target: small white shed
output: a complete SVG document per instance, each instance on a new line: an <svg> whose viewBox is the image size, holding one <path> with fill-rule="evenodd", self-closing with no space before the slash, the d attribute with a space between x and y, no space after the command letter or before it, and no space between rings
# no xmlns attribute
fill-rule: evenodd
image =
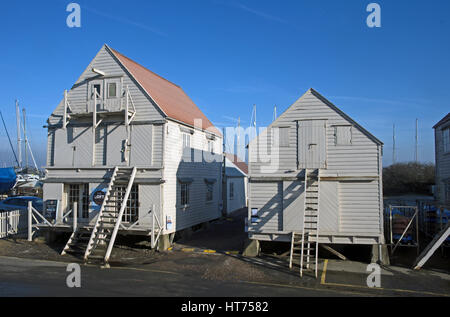
<svg viewBox="0 0 450 317"><path fill-rule="evenodd" d="M237 210L242 208L247 207L247 200L248 171L248 167L246 163L239 159L235 154L225 153L225 181L226 183L223 189L225 192L226 201L225 199L225 206L226 214L229 214Z"/></svg>
<svg viewBox="0 0 450 317"><path fill-rule="evenodd" d="M248 232L250 239L273 241L291 241L294 232L299 234L311 223L318 234L318 243L337 244L366 244L371 245L384 243L383 230L382 157L383 143L313 89L310 89L292 105L265 130L249 143L249 189Z"/></svg>

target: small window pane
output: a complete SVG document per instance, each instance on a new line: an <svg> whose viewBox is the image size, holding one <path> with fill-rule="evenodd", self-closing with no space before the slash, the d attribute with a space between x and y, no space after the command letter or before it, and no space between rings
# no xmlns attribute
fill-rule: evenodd
<svg viewBox="0 0 450 317"><path fill-rule="evenodd" d="M181 205L187 205L189 202L189 184L185 183L182 183L180 187L181 187L180 194L181 202L180 200Z"/></svg>
<svg viewBox="0 0 450 317"><path fill-rule="evenodd" d="M289 127L280 127L279 129L279 133L280 147L289 147Z"/></svg>
<svg viewBox="0 0 450 317"><path fill-rule="evenodd" d="M209 153L214 154L214 142L209 140L208 143L208 152L211 152Z"/></svg>
<svg viewBox="0 0 450 317"><path fill-rule="evenodd" d="M108 88L108 96L109 98L113 98L117 96L117 90L116 83L109 83Z"/></svg>
<svg viewBox="0 0 450 317"><path fill-rule="evenodd" d="M338 145L351 145L352 140L351 127L352 126L339 126L335 127L335 144Z"/></svg>
<svg viewBox="0 0 450 317"><path fill-rule="evenodd" d="M183 133L183 148L190 148L190 135L186 133Z"/></svg>
<svg viewBox="0 0 450 317"><path fill-rule="evenodd" d="M101 95L101 85L99 84L94 84L93 87L93 92L92 99L94 99L95 92L97 93L97 97L98 99Z"/></svg>
<svg viewBox="0 0 450 317"><path fill-rule="evenodd" d="M442 130L443 136L443 145L444 153L450 152L450 128L449 128Z"/></svg>
<svg viewBox="0 0 450 317"><path fill-rule="evenodd" d="M446 182L448 183L445 183L444 192L445 190L445 201L448 203L450 203L450 182Z"/></svg>
<svg viewBox="0 0 450 317"><path fill-rule="evenodd" d="M230 190L229 194L231 200L232 199L234 198L234 183L230 183Z"/></svg>
<svg viewBox="0 0 450 317"><path fill-rule="evenodd" d="M207 188L206 195L206 200L208 201L212 201L213 199L213 184L208 183L206 184Z"/></svg>

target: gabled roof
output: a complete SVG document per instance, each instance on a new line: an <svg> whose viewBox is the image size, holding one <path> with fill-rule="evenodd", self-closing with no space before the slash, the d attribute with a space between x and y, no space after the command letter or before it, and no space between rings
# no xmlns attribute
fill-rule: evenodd
<svg viewBox="0 0 450 317"><path fill-rule="evenodd" d="M105 44L105 46L136 81L157 105L164 114L169 118L194 127L194 120L198 119L202 119L202 130L208 130L208 131L221 136L220 132L210 121L191 99L186 94L181 87L156 74Z"/></svg>
<svg viewBox="0 0 450 317"><path fill-rule="evenodd" d="M450 121L450 113L447 114L447 115L436 124L433 126L433 130L434 129L439 126L449 121Z"/></svg>
<svg viewBox="0 0 450 317"><path fill-rule="evenodd" d="M334 110L347 120L350 122L364 134L369 138L376 143L383 146L383 142L382 142L372 134L365 129L360 125L341 110L327 99L324 97L319 93L312 88L308 90L315 96Z"/></svg>
<svg viewBox="0 0 450 317"><path fill-rule="evenodd" d="M335 111L344 118L351 123L365 135L374 142L380 145L383 145L383 142L382 142L377 138L365 129L360 125L341 110L328 100L319 93L312 88L311 88L301 96L299 100L303 98L309 91L312 94L317 98L323 102L328 106ZM273 126L283 115L285 113L292 107L296 104L294 103L289 107L274 121L267 127L269 128ZM250 143L257 139L259 135L258 136L250 141ZM248 145L247 143L246 148L248 148L249 144Z"/></svg>
<svg viewBox="0 0 450 317"><path fill-rule="evenodd" d="M243 173L247 175L248 173L248 165L237 157L236 155L228 153L224 153L227 159L230 161L240 169Z"/></svg>

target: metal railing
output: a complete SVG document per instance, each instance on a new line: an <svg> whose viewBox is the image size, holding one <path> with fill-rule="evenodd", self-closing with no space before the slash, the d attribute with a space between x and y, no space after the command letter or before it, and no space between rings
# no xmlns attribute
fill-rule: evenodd
<svg viewBox="0 0 450 317"><path fill-rule="evenodd" d="M388 235L389 233L389 240L391 248L391 255L393 255L396 249L400 246L408 246L417 248L417 252L419 255L419 215L418 217L419 210L417 206L401 206L389 205L389 212L388 216L389 228ZM401 230L401 234L400 237L394 237L394 219L393 211L398 212L401 217L405 218L408 222L406 226L402 225L400 229L396 228L396 232L400 232L397 230ZM412 240L410 245L402 244L404 238L408 235Z"/></svg>

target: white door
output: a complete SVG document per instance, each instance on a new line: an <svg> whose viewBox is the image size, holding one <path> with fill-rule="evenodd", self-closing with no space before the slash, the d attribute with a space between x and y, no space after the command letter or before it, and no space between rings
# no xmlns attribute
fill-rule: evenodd
<svg viewBox="0 0 450 317"><path fill-rule="evenodd" d="M307 168L311 169L320 168L326 168L326 120L303 120L297 122L298 140L298 168L303 169Z"/></svg>

